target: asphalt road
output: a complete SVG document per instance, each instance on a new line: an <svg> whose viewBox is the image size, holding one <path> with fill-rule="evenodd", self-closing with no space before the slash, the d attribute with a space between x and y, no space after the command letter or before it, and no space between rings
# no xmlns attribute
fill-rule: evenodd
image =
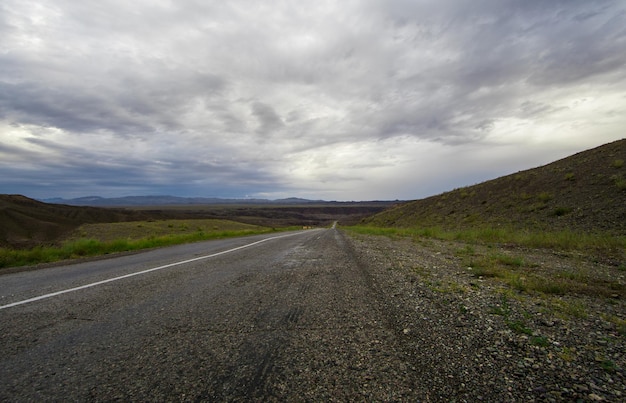
<svg viewBox="0 0 626 403"><path fill-rule="evenodd" d="M417 373L398 333L378 302L385 296L377 294L366 269L359 262L342 232L334 228L286 233L284 237L261 236L197 243L91 262L0 276L0 401L39 401L43 400L100 401L122 400L145 401L309 401L410 400L421 397Z"/></svg>

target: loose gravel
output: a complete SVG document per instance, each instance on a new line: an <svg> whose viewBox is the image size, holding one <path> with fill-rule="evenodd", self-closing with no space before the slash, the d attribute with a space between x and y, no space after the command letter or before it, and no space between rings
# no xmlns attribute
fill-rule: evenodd
<svg viewBox="0 0 626 403"><path fill-rule="evenodd" d="M432 392L423 400L442 401L626 401L626 381L624 371L626 364L625 336L624 271L576 256L550 251L516 250L534 270L566 271L575 267L577 273L594 272L594 278L581 280L601 282L606 278L616 291L603 295L556 295L519 291L495 277L481 278L464 264L463 253L470 249L474 254L489 253L511 253L510 247L485 247L430 239L414 240L352 234L351 240L355 253L370 275L380 302L388 314L390 321L404 339L404 344L421 376L418 381Z"/></svg>

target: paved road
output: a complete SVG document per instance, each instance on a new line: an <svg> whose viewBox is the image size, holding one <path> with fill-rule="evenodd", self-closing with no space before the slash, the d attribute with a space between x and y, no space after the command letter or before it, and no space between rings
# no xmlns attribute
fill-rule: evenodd
<svg viewBox="0 0 626 403"><path fill-rule="evenodd" d="M235 401L405 400L419 397L416 371L380 303L367 271L360 265L343 233L334 228L290 233L283 238L251 237L186 245L100 261L0 276L0 325L0 401L52 400ZM56 295L64 290L139 272L144 273ZM18 305L10 305L48 293L50 297Z"/></svg>

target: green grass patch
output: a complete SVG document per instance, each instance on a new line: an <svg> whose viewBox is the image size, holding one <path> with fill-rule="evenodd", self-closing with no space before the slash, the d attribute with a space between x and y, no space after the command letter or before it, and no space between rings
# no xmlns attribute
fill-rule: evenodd
<svg viewBox="0 0 626 403"><path fill-rule="evenodd" d="M491 307L489 314L490 313L496 315L503 316L507 319L510 314L511 310L508 301L507 297L503 295L500 304L496 306Z"/></svg>
<svg viewBox="0 0 626 403"><path fill-rule="evenodd" d="M469 260L464 261L464 266L471 268L471 272L474 276L479 277L493 277L504 278L506 274L506 270L500 266L496 264L493 260L487 257L479 257L477 258L473 258Z"/></svg>
<svg viewBox="0 0 626 403"><path fill-rule="evenodd" d="M563 347L561 351L558 354L559 358L567 362L572 362L576 360L577 358L577 353L575 348Z"/></svg>
<svg viewBox="0 0 626 403"><path fill-rule="evenodd" d="M105 242L121 239L137 240L152 237L183 235L189 235L197 232L212 233L224 231L258 230L265 227L262 227L228 220L214 219L200 219L194 220L189 219L185 220L156 220L108 223L86 224L81 226L70 238L75 240L85 238L90 239L94 239Z"/></svg>
<svg viewBox="0 0 626 403"><path fill-rule="evenodd" d="M165 233L158 235L154 234L155 223L150 222L118 223L110 224L108 229L105 224L94 225L97 230L101 230L100 235L102 239L88 238L81 238L69 240L60 246L38 247L26 250L0 249L0 268L32 265L70 259L102 255L113 253L139 250L201 241L266 233L276 231L274 229L238 223L224 225L224 220L211 220L211 230L203 226L199 222L193 227L187 223L178 223L178 225L166 221L158 223L160 227L172 229L169 234ZM79 233L83 235L95 229L81 227ZM141 228L143 237L136 232L123 232L125 230ZM125 237L113 238L113 234L125 234Z"/></svg>
<svg viewBox="0 0 626 403"><path fill-rule="evenodd" d="M612 373L618 370L618 366L611 360L605 359L600 362L600 364L601 368L606 371Z"/></svg>
<svg viewBox="0 0 626 403"><path fill-rule="evenodd" d="M593 280L589 273L578 271L564 271L550 272L533 270L533 265L527 263L520 257L496 254L483 256L478 256L464 262L464 264L471 268L471 273L477 277L498 279L516 291L528 293L538 293L552 295L569 295L574 294L596 296L609 296L616 291L621 292L621 288L618 282L609 283Z"/></svg>
<svg viewBox="0 0 626 403"><path fill-rule="evenodd" d="M548 192L541 192L541 193L537 195L537 199L542 202L545 203L552 200L554 197L554 195Z"/></svg>
<svg viewBox="0 0 626 403"><path fill-rule="evenodd" d="M570 317L574 317L583 319L588 317L587 309L584 303L580 301L574 300L554 299L550 301L551 308L556 312L561 314L561 316L565 318Z"/></svg>
<svg viewBox="0 0 626 403"><path fill-rule="evenodd" d="M476 255L476 251L475 248L470 245L467 245L462 248L458 250L457 250L456 254L459 256L474 256Z"/></svg>
<svg viewBox="0 0 626 403"><path fill-rule="evenodd" d="M521 230L508 227L478 227L453 230L445 230L440 227L410 228L397 228L366 226L343 227L352 232L368 235L380 235L392 237L411 237L416 238L423 237L480 244L513 244L526 247L565 250L576 250L625 253L626 247L626 236L618 236L610 234L599 234L584 233L565 230L561 231L543 231Z"/></svg>
<svg viewBox="0 0 626 403"><path fill-rule="evenodd" d="M614 182L616 187L621 190L626 190L626 180L621 174L619 175L615 175L611 176L611 178Z"/></svg>
<svg viewBox="0 0 626 403"><path fill-rule="evenodd" d="M542 336L532 336L530 339L530 343L535 346L543 347L547 347L550 345L549 341L546 337Z"/></svg>
<svg viewBox="0 0 626 403"><path fill-rule="evenodd" d="M507 320L506 323L508 327L516 333L521 334L532 335L532 330L528 328L524 322L517 320Z"/></svg>
<svg viewBox="0 0 626 403"><path fill-rule="evenodd" d="M506 296L503 296L500 304L491 308L490 313L496 315L502 316L507 327L512 330L516 333L521 334L532 335L532 330L528 328L524 322L520 320L511 318L511 314L512 312Z"/></svg>
<svg viewBox="0 0 626 403"><path fill-rule="evenodd" d="M503 264L509 266L517 267L528 266L523 257L519 256L499 254L495 254L492 258L499 264Z"/></svg>

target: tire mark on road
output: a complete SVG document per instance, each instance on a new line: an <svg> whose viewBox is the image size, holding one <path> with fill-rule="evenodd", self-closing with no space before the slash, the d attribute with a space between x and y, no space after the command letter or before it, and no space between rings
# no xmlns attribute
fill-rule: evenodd
<svg viewBox="0 0 626 403"><path fill-rule="evenodd" d="M304 309L300 307L297 307L290 309L283 319L283 322L288 325L294 325L298 323L300 319L300 318L304 312Z"/></svg>

